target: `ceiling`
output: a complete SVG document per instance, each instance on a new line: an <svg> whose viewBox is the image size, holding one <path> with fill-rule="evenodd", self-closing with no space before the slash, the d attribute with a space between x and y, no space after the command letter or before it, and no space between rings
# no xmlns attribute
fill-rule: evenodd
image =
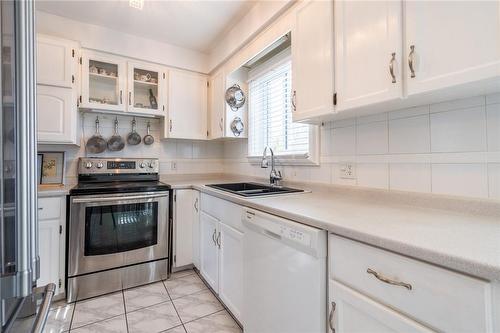
<svg viewBox="0 0 500 333"><path fill-rule="evenodd" d="M210 51L218 39L249 11L256 2L251 0L175 0L163 1L145 0L142 11L131 7L128 0L89 1L73 0L46 1L36 1L36 9L49 13L79 21L109 28L142 37L206 53Z"/></svg>

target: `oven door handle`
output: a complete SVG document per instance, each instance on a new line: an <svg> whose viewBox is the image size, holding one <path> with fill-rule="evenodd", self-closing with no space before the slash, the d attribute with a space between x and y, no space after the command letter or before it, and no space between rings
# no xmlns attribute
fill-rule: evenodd
<svg viewBox="0 0 500 333"><path fill-rule="evenodd" d="M116 197L115 196L111 197L93 197L89 198L85 197L77 198L73 198L72 201L74 203L83 203L106 202L111 202L116 201L131 200L146 199L164 197L168 197L168 193L164 193L160 194L152 194L136 195Z"/></svg>

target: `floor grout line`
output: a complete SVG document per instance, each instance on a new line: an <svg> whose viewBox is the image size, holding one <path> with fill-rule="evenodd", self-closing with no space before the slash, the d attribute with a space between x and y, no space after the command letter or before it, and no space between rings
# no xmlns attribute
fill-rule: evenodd
<svg viewBox="0 0 500 333"><path fill-rule="evenodd" d="M122 290L122 296L124 309L124 313L126 326L127 333L129 333L128 320L126 304L125 299L125 294L123 288Z"/></svg>

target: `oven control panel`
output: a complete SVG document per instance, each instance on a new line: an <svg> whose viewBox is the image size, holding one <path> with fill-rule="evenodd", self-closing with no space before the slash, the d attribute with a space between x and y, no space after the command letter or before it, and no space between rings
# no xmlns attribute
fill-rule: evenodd
<svg viewBox="0 0 500 333"><path fill-rule="evenodd" d="M113 159L101 158L80 158L78 172L80 174L92 174L135 173L135 174L142 173L151 173L155 174L159 173L159 163L158 159L151 158L145 159L137 159L117 158Z"/></svg>

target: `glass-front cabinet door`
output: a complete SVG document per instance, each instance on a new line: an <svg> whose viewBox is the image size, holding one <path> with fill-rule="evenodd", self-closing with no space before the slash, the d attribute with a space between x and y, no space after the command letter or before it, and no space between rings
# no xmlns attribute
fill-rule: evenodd
<svg viewBox="0 0 500 333"><path fill-rule="evenodd" d="M166 112L166 91L167 73L165 69L160 66L135 62L128 62L128 111L130 112L157 115L164 115Z"/></svg>
<svg viewBox="0 0 500 333"><path fill-rule="evenodd" d="M126 73L126 62L120 58L104 54L91 52L85 52L82 57L82 94L80 98L80 107L86 108L121 111L125 111L126 106L125 95Z"/></svg>

